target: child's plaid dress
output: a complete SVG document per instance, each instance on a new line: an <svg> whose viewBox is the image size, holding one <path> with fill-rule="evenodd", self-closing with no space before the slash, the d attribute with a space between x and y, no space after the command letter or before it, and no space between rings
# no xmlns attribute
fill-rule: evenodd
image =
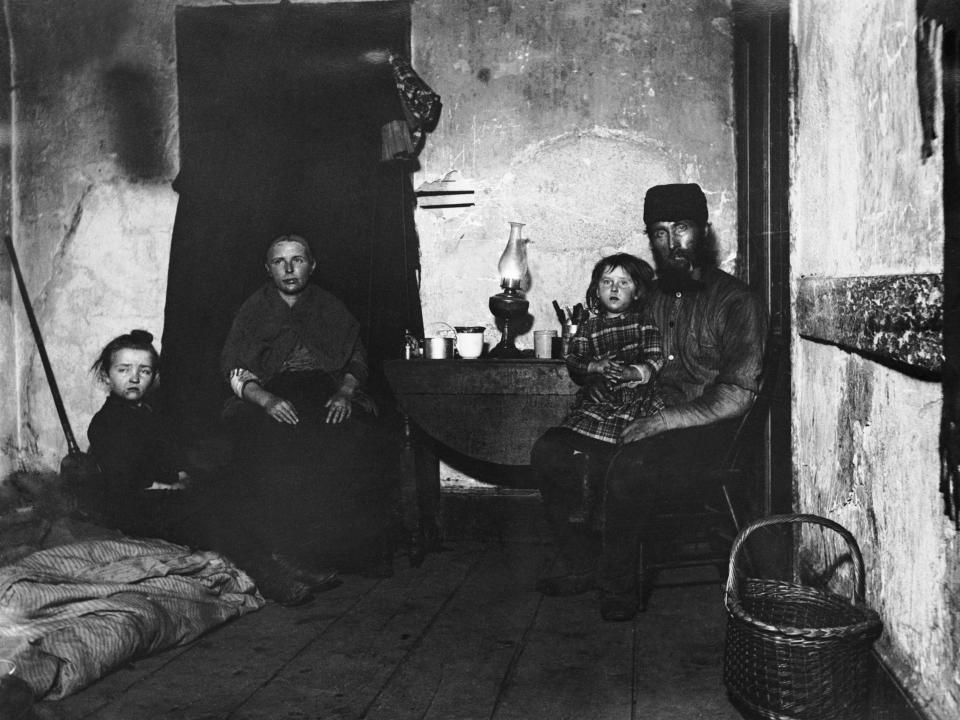
<svg viewBox="0 0 960 720"><path fill-rule="evenodd" d="M572 341L566 362L572 377L583 384L573 407L561 425L583 435L605 442L616 443L625 427L638 418L650 415L663 408L663 402L655 391L655 377L663 365L662 337L660 331L646 312L633 311L614 318L594 316L582 323ZM653 368L654 377L644 385L636 381L611 384L600 375L587 373L589 362L605 358L617 359L628 365L647 363Z"/></svg>

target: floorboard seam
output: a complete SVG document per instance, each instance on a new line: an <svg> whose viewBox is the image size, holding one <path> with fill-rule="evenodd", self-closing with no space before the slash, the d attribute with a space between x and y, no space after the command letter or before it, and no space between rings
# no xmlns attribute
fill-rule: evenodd
<svg viewBox="0 0 960 720"><path fill-rule="evenodd" d="M280 673L316 642L332 627L348 614L383 581L379 581L355 596L352 603L320 629L313 637L301 646L299 650L288 658L265 680L258 685L223 716L225 720L230 720L254 695L274 681Z"/></svg>
<svg viewBox="0 0 960 720"><path fill-rule="evenodd" d="M179 651L172 655L166 662L143 675L126 685L120 695L124 694L136 685L147 680L191 650L198 644L202 638L196 638L188 645L183 647L177 648ZM78 720L84 720L87 718L94 718L112 703L115 697L101 703L101 704L79 716Z"/></svg>
<svg viewBox="0 0 960 720"><path fill-rule="evenodd" d="M366 718L404 664L414 651L419 648L429 631L443 612L467 581L474 573L477 567L484 558L485 552L481 552L474 561L456 586L449 594L433 615L428 623L422 628L415 641L408 647L403 656L388 675L374 696L361 713L360 718Z"/></svg>
<svg viewBox="0 0 960 720"><path fill-rule="evenodd" d="M637 715L637 703L638 699L637 694L637 676L639 672L639 657L638 636L639 632L636 619L632 622L631 653L631 677L630 700L630 716L631 720L638 720Z"/></svg>
<svg viewBox="0 0 960 720"><path fill-rule="evenodd" d="M506 694L507 689L515 674L517 666L525 648L527 639L541 610L544 597L541 593L530 620L527 624L502 678L501 679L490 715L489 720L494 719ZM551 568L555 567L557 560L556 555L550 563Z"/></svg>

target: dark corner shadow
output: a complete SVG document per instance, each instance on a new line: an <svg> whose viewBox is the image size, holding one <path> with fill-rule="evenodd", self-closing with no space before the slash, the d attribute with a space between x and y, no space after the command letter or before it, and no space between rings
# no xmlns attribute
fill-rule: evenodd
<svg viewBox="0 0 960 720"><path fill-rule="evenodd" d="M105 72L104 85L109 99L111 138L111 143L116 150L118 163L133 179L149 179L165 176L167 169L165 150L165 114L157 77L146 69L121 64L113 66Z"/></svg>

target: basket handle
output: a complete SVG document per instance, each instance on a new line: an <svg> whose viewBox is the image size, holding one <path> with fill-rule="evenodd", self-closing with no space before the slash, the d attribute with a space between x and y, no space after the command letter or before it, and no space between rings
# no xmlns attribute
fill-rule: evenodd
<svg viewBox="0 0 960 720"><path fill-rule="evenodd" d="M787 514L783 515L774 515L759 519L750 523L739 532L731 548L726 589L726 596L739 602L737 586L735 579L735 569L738 556L748 536L757 529L776 524L793 523L791 524L808 523L818 524L833 530L843 538L849 549L853 562L854 604L863 604L865 597L865 581L862 555L856 540L849 531L834 521L817 515L809 514Z"/></svg>

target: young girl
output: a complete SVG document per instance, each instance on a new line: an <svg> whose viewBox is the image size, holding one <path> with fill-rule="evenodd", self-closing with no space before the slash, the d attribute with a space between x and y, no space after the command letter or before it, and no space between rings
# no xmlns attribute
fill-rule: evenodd
<svg viewBox="0 0 960 720"><path fill-rule="evenodd" d="M149 397L159 375L160 357L153 345L153 336L145 330L133 330L110 341L103 349L91 368L109 392L105 403L92 419L88 429L89 451L102 473L88 509L103 522L126 533L167 537L174 531L164 505L171 504L170 492L183 490L189 479L177 446L163 424Z"/></svg>
<svg viewBox="0 0 960 720"><path fill-rule="evenodd" d="M663 365L661 334L645 310L643 301L653 280L654 272L648 263L630 254L620 253L603 258L595 265L586 294L587 306L594 314L579 326L566 359L571 376L582 386L574 405L561 425L577 433L607 443L616 444L625 426L639 418L663 408L662 400L654 394L654 377Z"/></svg>

